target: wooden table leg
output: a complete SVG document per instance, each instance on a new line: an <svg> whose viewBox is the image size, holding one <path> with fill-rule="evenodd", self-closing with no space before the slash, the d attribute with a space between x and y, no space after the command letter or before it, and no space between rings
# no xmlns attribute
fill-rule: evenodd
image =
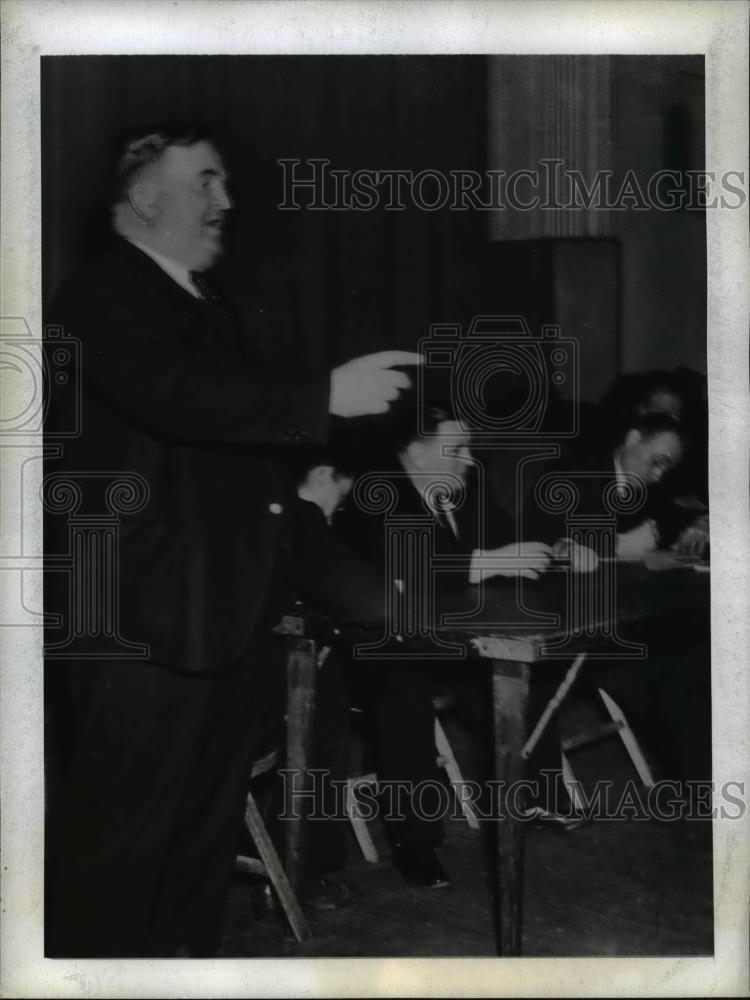
<svg viewBox="0 0 750 1000"><path fill-rule="evenodd" d="M517 957L521 952L524 824L508 812L508 788L523 777L524 764L521 752L525 742L530 668L528 663L493 660L493 688L496 777L499 783L498 794L499 819L497 825L497 910L498 954ZM512 805L517 810L520 805L520 796L512 796Z"/></svg>
<svg viewBox="0 0 750 1000"><path fill-rule="evenodd" d="M285 786L286 791L285 814L294 818L287 819L286 834L286 853L287 875L294 891L298 889L303 868L304 848L305 816L308 804L307 797L304 793L310 784L309 774L315 702L315 686L317 663L317 644L311 638L289 637L287 649L287 746L286 765L289 772Z"/></svg>

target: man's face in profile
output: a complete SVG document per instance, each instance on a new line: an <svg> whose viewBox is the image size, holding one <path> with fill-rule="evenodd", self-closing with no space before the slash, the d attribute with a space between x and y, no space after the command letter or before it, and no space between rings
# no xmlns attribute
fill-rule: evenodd
<svg viewBox="0 0 750 1000"><path fill-rule="evenodd" d="M438 480L445 476L446 482L451 483L454 477L462 483L465 483L471 464L471 455L470 451L471 437L456 420L441 421L434 434L421 440L419 457L422 470L432 475Z"/></svg>
<svg viewBox="0 0 750 1000"><path fill-rule="evenodd" d="M664 431L644 437L636 430L631 430L626 437L621 459L623 471L637 475L649 485L653 485L659 482L663 475L678 464L682 457L682 446L679 436L670 431Z"/></svg>
<svg viewBox="0 0 750 1000"><path fill-rule="evenodd" d="M160 161L154 180L156 185L156 209L153 224L165 253L191 270L201 271L210 267L222 252L222 239L225 213L232 207L226 189L226 175L219 155L210 143L202 141L188 147L174 146L168 147Z"/></svg>

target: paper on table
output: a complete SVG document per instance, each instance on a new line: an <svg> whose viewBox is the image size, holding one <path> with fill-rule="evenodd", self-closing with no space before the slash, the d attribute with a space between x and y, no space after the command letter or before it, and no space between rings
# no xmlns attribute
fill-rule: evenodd
<svg viewBox="0 0 750 1000"><path fill-rule="evenodd" d="M650 570L666 570L680 568L709 568L707 561L698 557L686 555L668 550L658 550L646 554L643 558L644 565Z"/></svg>

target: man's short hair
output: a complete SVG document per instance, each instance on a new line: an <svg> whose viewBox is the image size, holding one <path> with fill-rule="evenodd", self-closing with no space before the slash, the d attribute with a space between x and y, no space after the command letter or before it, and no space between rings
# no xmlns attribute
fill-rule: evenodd
<svg viewBox="0 0 750 1000"><path fill-rule="evenodd" d="M310 472L317 467L329 466L333 469L336 476L346 478L355 478L362 469L354 452L348 442L335 441L326 445L316 445L304 446L293 450L288 459L289 465L295 480L298 485L304 482Z"/></svg>
<svg viewBox="0 0 750 1000"><path fill-rule="evenodd" d="M672 433L676 435L684 447L686 438L684 426L670 415L658 412L654 412L636 416L629 420L626 428L621 435L619 444L623 442L628 433L632 430L638 431L643 438L650 438L661 433Z"/></svg>
<svg viewBox="0 0 750 1000"><path fill-rule="evenodd" d="M144 168L158 162L168 148L173 146L190 147L202 141L207 141L217 145L209 128L196 123L185 123L173 122L138 128L130 131L123 136L118 144L113 171L112 190L112 203L116 204L126 198L128 191L139 172Z"/></svg>
<svg viewBox="0 0 750 1000"><path fill-rule="evenodd" d="M455 414L449 402L427 403L421 410L414 406L407 406L400 409L393 426L392 438L396 454L400 453L413 442L436 433L438 428L442 423L456 420Z"/></svg>

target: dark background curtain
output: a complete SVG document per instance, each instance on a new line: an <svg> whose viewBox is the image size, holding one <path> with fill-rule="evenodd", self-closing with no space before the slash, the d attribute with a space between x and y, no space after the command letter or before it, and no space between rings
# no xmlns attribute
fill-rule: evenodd
<svg viewBox="0 0 750 1000"><path fill-rule="evenodd" d="M45 57L42 61L43 277L46 303L64 278L107 236L109 215L101 200L116 137L129 128L170 118L198 120L214 127L225 153L235 207L226 253L218 268L247 315L279 358L333 363L377 348L414 346L433 322L462 321L471 304L471 289L487 239L483 212L422 211L407 199L405 211L279 211L283 194L281 158L327 158L332 169L483 170L486 158L486 69L484 57L362 57L220 56L106 57ZM311 172L303 161L301 173Z"/></svg>
<svg viewBox="0 0 750 1000"><path fill-rule="evenodd" d="M391 347L414 348L434 324L461 324L465 331L474 315L523 315L533 335L548 323L579 342L581 398L594 402L620 372L686 365L705 372L705 213L632 211L553 217L545 211L422 210L407 196L405 210L281 211L284 175L278 159L299 159L303 174L312 158L328 159L330 169L434 171L536 168L540 157L562 157L566 166L636 172L644 186L655 170L703 168L704 82L702 57L471 56L158 56L45 57L41 60L42 136L43 290L47 304L64 277L109 235L109 219L103 196L115 139L127 129L168 118L197 119L213 127L225 153L235 206L226 252L217 268L273 358L331 365L368 351ZM500 382L490 392L499 398L505 390Z"/></svg>

